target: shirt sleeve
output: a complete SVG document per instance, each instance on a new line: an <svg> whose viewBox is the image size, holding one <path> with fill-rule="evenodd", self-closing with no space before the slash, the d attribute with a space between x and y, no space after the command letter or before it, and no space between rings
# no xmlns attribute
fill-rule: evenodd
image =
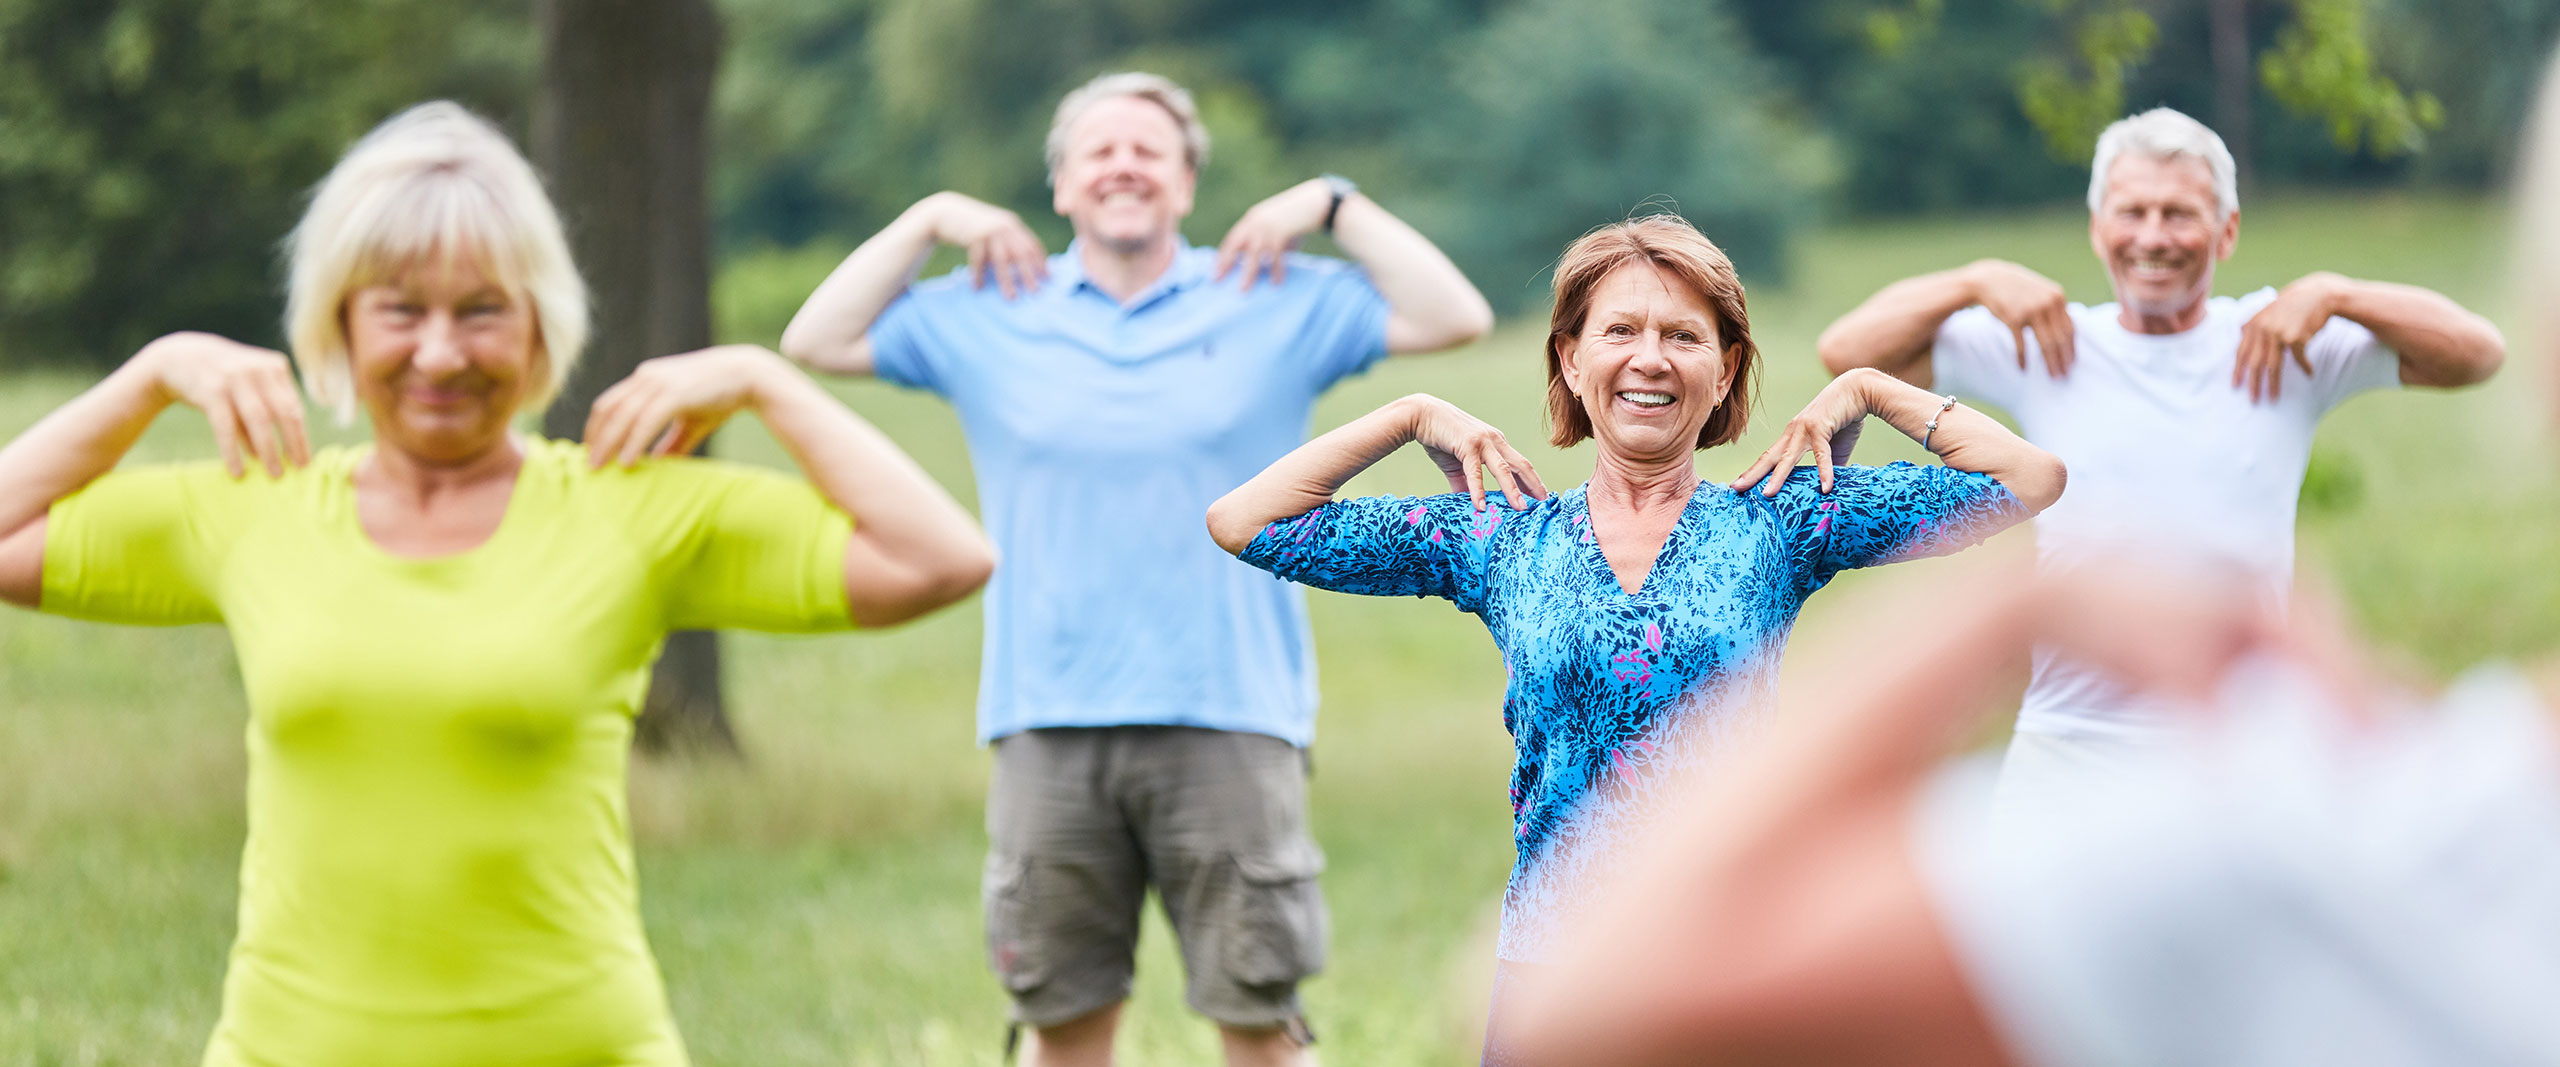
<svg viewBox="0 0 2560 1067"><path fill-rule="evenodd" d="M678 531L662 571L668 629L734 628L781 632L813 632L851 628L845 584L845 557L853 523L805 482L769 471L713 461L679 460L653 465L665 472L650 493L679 507Z"/></svg>
<svg viewBox="0 0 2560 1067"><path fill-rule="evenodd" d="M957 283L943 278L911 285L883 310L866 334L872 346L875 373L884 380L901 386L947 395L947 384L957 355L949 341L957 335L951 319L968 294L952 290Z"/></svg>
<svg viewBox="0 0 2560 1067"><path fill-rule="evenodd" d="M1819 493L1817 472L1803 467L1791 474L1778 497L1807 589L1819 588L1840 571L1957 552L2030 517L2026 507L1995 479L1986 474L1899 462L1879 466L1834 467L1834 488L1829 494Z"/></svg>
<svg viewBox="0 0 2560 1067"><path fill-rule="evenodd" d="M1350 264L1313 257L1294 257L1290 268L1317 276L1316 286L1301 335L1302 352L1306 352L1314 389L1320 392L1346 377L1363 372L1387 354L1385 331L1391 309L1364 270Z"/></svg>
<svg viewBox="0 0 2560 1067"><path fill-rule="evenodd" d="M2028 371L2019 366L2016 336L1987 309L1976 305L1958 312L1942 322L1934 338L1931 352L1932 386L1936 391L1985 402L2014 413ZM2042 368L2040 349L2031 333L2028 339L2028 367Z"/></svg>
<svg viewBox="0 0 2560 1067"><path fill-rule="evenodd" d="M221 621L215 579L223 536L221 498L247 489L216 466L190 464L111 473L52 505L47 518L40 611L70 617L140 625L175 625Z"/></svg>
<svg viewBox="0 0 2560 1067"><path fill-rule="evenodd" d="M2313 368L2313 378L2324 413L2357 393L2373 389L2396 388L2400 383L2400 361L2397 354L2382 344L2368 328L2343 317L2333 316L2306 344L2305 353Z"/></svg>
<svg viewBox="0 0 2560 1067"><path fill-rule="evenodd" d="M1382 496L1333 501L1303 515L1269 524L1238 554L1242 561L1282 578L1333 591L1371 596L1434 596L1450 600L1463 610L1476 613L1484 604L1491 535L1512 512L1498 494L1488 494L1486 510L1476 511L1466 493L1417 498Z"/></svg>

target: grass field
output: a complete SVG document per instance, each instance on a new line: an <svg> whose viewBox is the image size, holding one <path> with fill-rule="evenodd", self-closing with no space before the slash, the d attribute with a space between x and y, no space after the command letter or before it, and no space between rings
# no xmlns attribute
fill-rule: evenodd
<svg viewBox="0 0 2560 1067"><path fill-rule="evenodd" d="M978 623L975 602L897 632L830 639L731 638L731 697L751 754L745 765L642 762L632 785L647 921L694 1055L705 1064L994 1064L1004 1004L980 957L976 886L986 757L971 743ZM241 823L243 697L220 630L131 631L0 613L0 1065L192 1063L212 1021L232 919ZM1469 1064L1494 902L1509 861L1499 666L1480 627L1442 604L1313 596L1325 696L1313 789L1336 928L1332 967L1307 993L1327 1054L1335 1064ZM2303 525L2304 557L2334 574L2359 618L2415 670L2439 676L2475 659L2560 645L2560 492L2539 423L2541 387L2528 366L2472 394L2366 396L2336 413L2322 433ZM1822 382L1810 346L1820 326L1889 279L1986 255L2018 259L2058 277L2081 299L2105 299L2076 211L1871 226L1816 235L1801 245L1789 286L1754 293L1755 325L1768 359L1757 434L1703 460L1712 476L1736 471ZM2426 284L2498 315L2504 306L2502 217L2494 205L2431 198L2270 198L2253 210L2220 290L2236 293L2319 269ZM1392 361L1327 398L1316 419L1326 427L1410 390L1440 393L1511 432L1559 488L1588 474L1591 454L1539 447L1538 323L1515 320L1472 351ZM1161 923L1149 927L1123 1049L1132 1064L1214 1062L1213 1034L1180 1006L1177 964ZM970 477L954 419L939 402L866 383L842 392L965 497ZM755 262L727 275L725 330L767 342L827 259L804 255ZM0 434L13 434L85 383L63 375L0 384ZM138 459L209 455L201 424L181 413L153 431ZM1353 491L1435 491L1429 464L1406 454L1364 477ZM725 454L774 463L779 452L752 426L725 435ZM1816 637L1840 591L1815 598L1801 633ZM1870 433L1867 460L1918 455Z"/></svg>

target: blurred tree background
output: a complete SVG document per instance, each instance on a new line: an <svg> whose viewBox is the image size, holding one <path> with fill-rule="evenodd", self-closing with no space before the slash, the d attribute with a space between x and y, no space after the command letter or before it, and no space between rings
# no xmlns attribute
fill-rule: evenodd
<svg viewBox="0 0 2560 1067"><path fill-rule="evenodd" d="M1193 87L1216 139L1190 236L1210 242L1255 199L1319 170L1346 173L1443 243L1502 307L1533 303L1555 251L1587 226L1657 204L1694 217L1760 279L1782 271L1789 236L1811 220L2070 201L2084 189L2086 143L2105 118L2161 102L2232 132L2254 184L2489 186L2501 180L2544 53L2560 27L2560 0L1313 0L1288 6L1218 0L721 0L725 39L713 117L712 220L723 276L748 278L730 320L771 329L812 274L926 192L951 187L1016 207L1056 246L1066 235L1048 208L1039 144L1057 96L1083 78L1112 68L1156 69ZM40 362L108 363L173 327L208 328L273 343L279 298L274 250L309 187L353 136L410 101L449 95L527 134L539 55L531 0L0 0L0 367Z"/></svg>

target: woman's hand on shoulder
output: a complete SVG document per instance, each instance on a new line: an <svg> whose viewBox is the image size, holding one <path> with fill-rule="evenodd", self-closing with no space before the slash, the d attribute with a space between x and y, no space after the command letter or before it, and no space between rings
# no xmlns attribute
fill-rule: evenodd
<svg viewBox="0 0 2560 1067"><path fill-rule="evenodd" d="M242 477L251 462L264 467L270 476L281 477L286 467L308 464L311 453L301 398L290 360L282 353L198 331L168 334L144 346L131 360L147 373L158 395L167 402L180 403L202 410L210 424L225 467L233 477Z"/></svg>
<svg viewBox="0 0 2560 1067"><path fill-rule="evenodd" d="M1469 493L1476 509L1483 510L1488 483L1485 472L1491 472L1491 483L1515 509L1525 509L1530 500L1550 496L1531 463L1511 446L1499 430L1442 399L1418 392L1394 402L1409 411L1410 438L1421 446L1446 477L1452 491Z"/></svg>
<svg viewBox="0 0 2560 1067"><path fill-rule="evenodd" d="M1848 461L1872 406L1871 378L1888 377L1870 368L1857 368L1835 378L1783 428L1777 440L1729 487L1740 493L1758 484L1765 496L1774 496L1789 474L1799 466L1804 452L1813 452L1822 493L1832 490L1834 466Z"/></svg>
<svg viewBox="0 0 2560 1067"><path fill-rule="evenodd" d="M800 376L781 356L759 346L739 344L719 346L645 361L623 380L606 390L592 406L584 434L591 466L599 468L616 462L629 467L646 457L688 454L737 411L757 405L781 375Z"/></svg>

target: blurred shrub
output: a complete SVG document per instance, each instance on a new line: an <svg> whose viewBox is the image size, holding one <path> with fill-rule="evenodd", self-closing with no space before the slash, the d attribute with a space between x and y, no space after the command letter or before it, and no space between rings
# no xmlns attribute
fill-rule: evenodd
<svg viewBox="0 0 2560 1067"><path fill-rule="evenodd" d="M319 8L294 0L0 0L0 368L38 361L118 359L154 335L184 326L275 343L281 275L273 252L302 206L294 194L314 183L352 140L391 112L424 98L450 95L505 120L514 119L532 54L523 0L364 0Z"/></svg>
<svg viewBox="0 0 2560 1067"><path fill-rule="evenodd" d="M1059 248L1066 228L1050 211L1040 146L1058 96L1088 76L1115 69L1151 69L1185 83L1199 100L1214 141L1188 237L1213 243L1252 202L1323 170L1344 173L1443 245L1500 306L1538 302L1545 268L1575 235L1648 205L1677 206L1759 273L1770 270L1826 178L1821 140L1780 115L1769 77L1719 3L1690 0L1338 0L1289 6L1238 2L881 0L857 7L808 0L731 0L735 38L721 97L720 230L731 248L798 245L823 235L839 253L924 194L949 187L1014 207Z"/></svg>

